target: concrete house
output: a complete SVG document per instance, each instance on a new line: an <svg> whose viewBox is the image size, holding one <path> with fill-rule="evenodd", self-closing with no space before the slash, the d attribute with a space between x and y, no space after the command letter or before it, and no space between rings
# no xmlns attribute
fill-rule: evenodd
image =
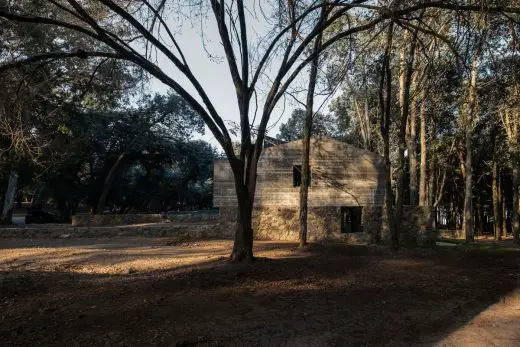
<svg viewBox="0 0 520 347"><path fill-rule="evenodd" d="M327 239L342 240L349 242L378 242L389 238L383 225L383 208L385 196L384 159L377 154L336 140L325 138L312 138L310 156L311 178L309 193L308 240L323 240ZM297 240L299 227L299 195L301 176L302 140L298 140L291 142L277 145L264 149L259 160L257 185L253 216L253 226L255 238L275 240ZM236 208L237 204L232 173L227 160L217 160L214 167L214 206L219 207L221 214L229 221L236 219ZM411 228L412 229L428 215L421 209L421 213L407 209L407 216L413 215ZM418 231L412 231L414 238Z"/></svg>

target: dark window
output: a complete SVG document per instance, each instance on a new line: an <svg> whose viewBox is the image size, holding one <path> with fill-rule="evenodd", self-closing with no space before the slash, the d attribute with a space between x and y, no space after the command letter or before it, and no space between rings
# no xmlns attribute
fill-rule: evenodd
<svg viewBox="0 0 520 347"><path fill-rule="evenodd" d="M293 187L299 187L301 186L302 174L302 166L300 165L294 165L293 168Z"/></svg>
<svg viewBox="0 0 520 347"><path fill-rule="evenodd" d="M302 182L302 166L300 165L294 165L293 168L293 187L300 187ZM311 186L312 178L312 170L310 170L309 181L309 187Z"/></svg>
<svg viewBox="0 0 520 347"><path fill-rule="evenodd" d="M362 232L362 207L341 207L341 233L353 233Z"/></svg>

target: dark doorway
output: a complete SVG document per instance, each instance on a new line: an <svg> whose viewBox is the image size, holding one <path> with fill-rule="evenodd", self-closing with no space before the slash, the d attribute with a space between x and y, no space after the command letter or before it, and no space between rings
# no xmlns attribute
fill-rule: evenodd
<svg viewBox="0 0 520 347"><path fill-rule="evenodd" d="M355 233L362 232L362 207L341 207L341 233Z"/></svg>

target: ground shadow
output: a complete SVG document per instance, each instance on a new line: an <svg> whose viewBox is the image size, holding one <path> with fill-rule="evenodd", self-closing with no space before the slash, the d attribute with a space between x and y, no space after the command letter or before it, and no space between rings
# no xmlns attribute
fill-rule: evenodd
<svg viewBox="0 0 520 347"><path fill-rule="evenodd" d="M71 272L0 272L0 310L2 317L0 339L4 344L73 345L136 344L179 345L394 345L433 344L468 323L471 319L518 287L520 252L437 250L404 250L397 254L380 247L359 247L340 245L316 245L304 252L295 250L291 256L277 259L260 258L252 265L230 264L222 259L199 263L195 266L123 275L90 275ZM286 243L269 247L289 247Z"/></svg>

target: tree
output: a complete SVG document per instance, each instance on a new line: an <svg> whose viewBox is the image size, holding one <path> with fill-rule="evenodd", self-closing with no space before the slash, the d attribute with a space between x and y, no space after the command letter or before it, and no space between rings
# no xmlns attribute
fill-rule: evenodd
<svg viewBox="0 0 520 347"><path fill-rule="evenodd" d="M288 142L303 138L306 114L306 110L300 109L295 109L286 123L280 125L279 133L276 136L276 138ZM315 112L313 116L313 124L311 134L313 136L335 137L335 128L330 116L325 115L319 112Z"/></svg>
<svg viewBox="0 0 520 347"><path fill-rule="evenodd" d="M392 247L396 250L399 246L399 236L397 226L395 223L395 217L393 209L394 203L393 193L391 183L391 173L390 150L389 135L392 99L392 76L390 64L391 64L391 54L393 42L394 28L393 22L391 22L387 29L385 48L381 65L379 93L380 117L380 129L384 144L385 178L385 210L388 226L391 236Z"/></svg>
<svg viewBox="0 0 520 347"><path fill-rule="evenodd" d="M119 130L120 137L117 138L118 143L122 139L127 139L127 142L119 143L120 148L120 153L105 177L102 191L94 211L97 214L102 214L107 196L118 172L129 155L131 151L139 151L143 143L150 140L150 133L159 131L172 138L177 139L191 135L191 132L197 132L204 133L203 125L200 118L194 118L194 113L189 106L179 96L171 94L168 98L157 95L146 104L134 113L125 111L131 115L126 127ZM116 124L116 131L120 124Z"/></svg>
<svg viewBox="0 0 520 347"><path fill-rule="evenodd" d="M314 97L317 81L319 58L319 51L322 44L322 39L323 35L321 31L315 40L312 52L314 56L310 68L306 104L305 117L303 130L302 149L302 177L300 189L300 195L299 224L300 228L299 233L299 246L303 247L307 245L307 227L308 205L308 191L311 177L310 160L310 140L314 127ZM320 14L319 25L326 21L328 14L328 9L323 7Z"/></svg>

